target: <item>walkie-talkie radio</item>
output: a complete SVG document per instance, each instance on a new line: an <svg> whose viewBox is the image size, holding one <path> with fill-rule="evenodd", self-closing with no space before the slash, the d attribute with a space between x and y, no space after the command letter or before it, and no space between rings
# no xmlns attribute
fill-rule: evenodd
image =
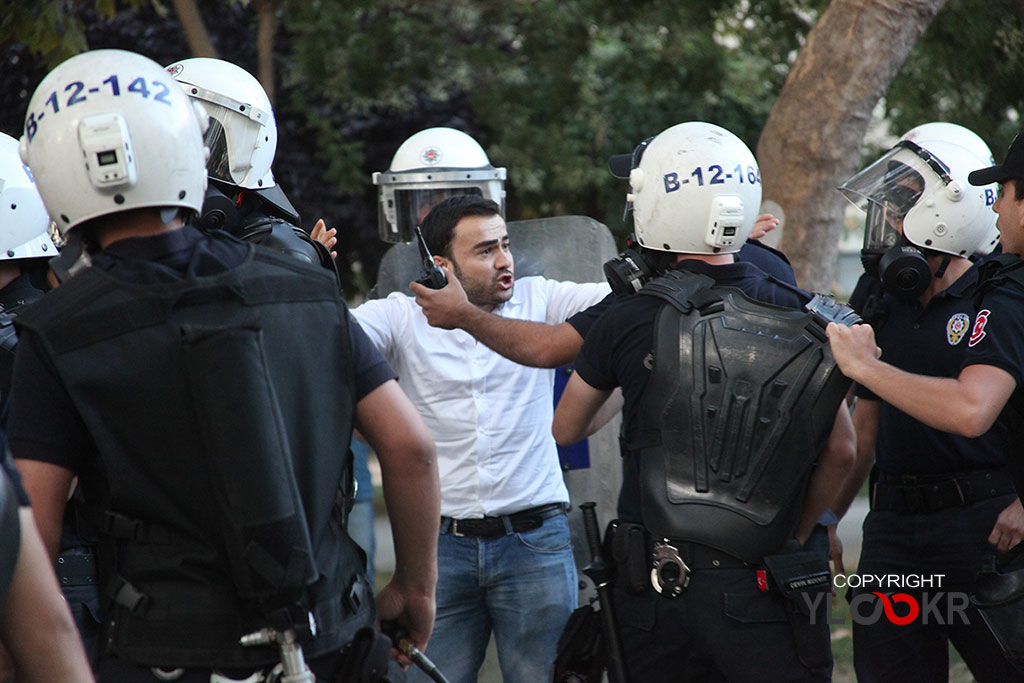
<svg viewBox="0 0 1024 683"><path fill-rule="evenodd" d="M446 286L447 280L443 270L438 265L434 263L433 258L428 249L419 226L415 226L415 232L422 261L423 269L420 275L415 281L424 286L433 289L440 289Z"/></svg>

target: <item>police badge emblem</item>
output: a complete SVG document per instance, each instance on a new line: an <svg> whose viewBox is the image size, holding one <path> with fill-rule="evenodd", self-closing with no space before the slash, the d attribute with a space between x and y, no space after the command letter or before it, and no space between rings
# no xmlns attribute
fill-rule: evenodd
<svg viewBox="0 0 1024 683"><path fill-rule="evenodd" d="M970 325L970 320L969 316L961 312L953 315L949 320L946 327L947 340L949 344L954 346L958 344L964 336Z"/></svg>

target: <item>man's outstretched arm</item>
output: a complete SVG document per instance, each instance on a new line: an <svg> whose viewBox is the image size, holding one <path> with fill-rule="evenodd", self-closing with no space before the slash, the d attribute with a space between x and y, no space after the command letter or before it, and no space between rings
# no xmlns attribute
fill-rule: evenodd
<svg viewBox="0 0 1024 683"><path fill-rule="evenodd" d="M935 377L908 373L882 361L871 327L867 325L843 326L831 323L827 330L833 354L843 373L869 389L882 400L931 427L972 438L982 435L989 430L1016 388L1016 381L1010 373L998 367L987 365L971 365L963 369L957 378Z"/></svg>
<svg viewBox="0 0 1024 683"><path fill-rule="evenodd" d="M441 289L431 289L414 282L409 285L430 324L445 329L462 329L501 355L523 365L547 368L559 367L572 361L582 345L584 339L569 322L554 324L505 318L482 310L469 302L464 290L452 271L444 268L449 283Z"/></svg>

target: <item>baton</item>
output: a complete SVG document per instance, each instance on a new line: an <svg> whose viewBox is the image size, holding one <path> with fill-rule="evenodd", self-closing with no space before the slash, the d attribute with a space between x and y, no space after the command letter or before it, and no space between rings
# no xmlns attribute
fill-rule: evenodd
<svg viewBox="0 0 1024 683"><path fill-rule="evenodd" d="M591 557L589 564L582 570L594 584L597 592L604 638L607 650L607 671L609 683L627 683L621 646L613 612L611 588L612 572L603 557L599 530L594 502L586 502L579 506L583 515L584 528Z"/></svg>
<svg viewBox="0 0 1024 683"><path fill-rule="evenodd" d="M388 621L381 624L381 631L391 639L395 647L408 657L411 661L436 683L450 683L432 661L416 647L408 637L408 633L393 621Z"/></svg>

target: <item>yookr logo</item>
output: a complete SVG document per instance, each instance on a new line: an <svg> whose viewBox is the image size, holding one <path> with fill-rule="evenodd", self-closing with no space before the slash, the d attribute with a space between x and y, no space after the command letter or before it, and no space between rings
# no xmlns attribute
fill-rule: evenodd
<svg viewBox="0 0 1024 683"><path fill-rule="evenodd" d="M906 593L894 593L890 595L880 592L866 592L855 595L850 601L850 617L853 623L860 625L873 625L883 618L895 625L907 625L920 618L923 624L951 625L959 619L962 624L969 625L970 621L966 611L970 603L968 593L953 592L922 593L916 597ZM825 599L830 593L820 592L813 595L806 593L801 594L810 613L811 624L817 623L821 601L825 600L827 624L838 625L844 623L844 619L833 617L831 599Z"/></svg>

